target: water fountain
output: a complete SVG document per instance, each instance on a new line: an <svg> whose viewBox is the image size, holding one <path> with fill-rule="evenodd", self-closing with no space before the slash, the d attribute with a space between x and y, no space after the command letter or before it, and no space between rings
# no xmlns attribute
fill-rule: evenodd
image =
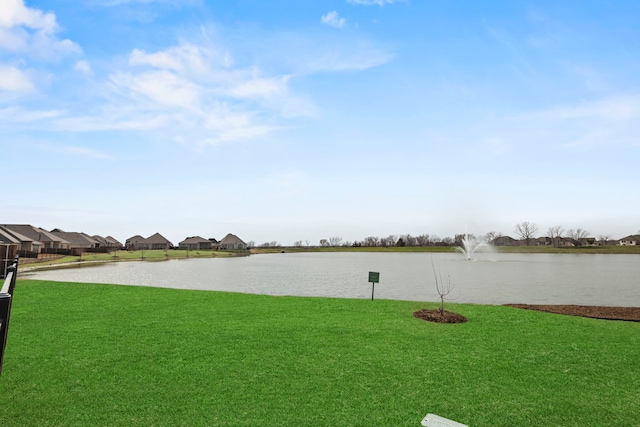
<svg viewBox="0 0 640 427"><path fill-rule="evenodd" d="M485 247L489 246L483 241L465 233L461 240L461 246L455 246L455 250L463 254L466 260L471 260L474 253L479 249Z"/></svg>

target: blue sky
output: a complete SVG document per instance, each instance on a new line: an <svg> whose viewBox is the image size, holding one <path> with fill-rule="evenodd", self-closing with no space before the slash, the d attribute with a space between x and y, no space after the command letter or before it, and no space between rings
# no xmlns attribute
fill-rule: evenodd
<svg viewBox="0 0 640 427"><path fill-rule="evenodd" d="M125 238L159 232L176 243L191 235L220 238L231 231L247 241L290 243L339 236L348 241L399 234L451 236L466 230L478 234L495 231L514 236L515 225L525 220L537 224L541 236L551 226L587 229L592 236L622 237L640 231L640 10L639 1L553 1L337 0L333 1L77 0L2 0L0 15L0 156L6 193L0 206L0 223L18 223Z"/></svg>

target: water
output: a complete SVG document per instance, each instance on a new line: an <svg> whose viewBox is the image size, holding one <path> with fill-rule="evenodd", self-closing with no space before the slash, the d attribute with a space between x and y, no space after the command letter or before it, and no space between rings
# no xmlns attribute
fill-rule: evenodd
<svg viewBox="0 0 640 427"><path fill-rule="evenodd" d="M449 296L451 302L490 304L520 303L537 304L569 304L623 306L640 306L640 255L566 254L504 254L476 253L470 262L456 253L336 253L305 253L254 255L249 257L173 260L158 262L121 262L89 267L33 272L27 278L73 282L106 283L187 289L228 291L259 294L371 299L371 284L367 282L369 271L380 272L380 283L375 285L375 299L438 301L432 263L446 281L449 276L454 289Z"/></svg>
<svg viewBox="0 0 640 427"><path fill-rule="evenodd" d="M468 260L472 260L474 255L477 250L481 250L483 248L487 250L491 248L485 242L469 235L465 234L461 241L462 245L455 247L455 250L463 254L464 258Z"/></svg>

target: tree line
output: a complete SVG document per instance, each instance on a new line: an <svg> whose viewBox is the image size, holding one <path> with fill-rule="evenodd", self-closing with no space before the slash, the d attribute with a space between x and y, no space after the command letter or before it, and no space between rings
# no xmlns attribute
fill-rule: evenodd
<svg viewBox="0 0 640 427"><path fill-rule="evenodd" d="M457 234L452 237L440 237L435 234L422 234L415 236L408 234L393 234L385 237L369 236L361 240L350 241L338 236L334 236L318 240L318 244L314 243L309 240L296 240L292 246L300 248L307 247L412 247L445 246L460 246L465 237L489 243L500 237L504 236L501 232L491 231L481 236L476 236L472 234ZM543 237L548 237L554 246L558 246L561 239L569 238L578 241L589 238L596 242L606 244L612 239L610 235L602 234L596 238L590 237L590 233L582 228L566 228L560 224L548 228ZM537 224L528 221L524 221L515 225L513 232L517 237L528 245L539 236L539 228ZM284 246L276 241L265 242L256 246L255 241L250 241L247 246L252 247L271 248Z"/></svg>

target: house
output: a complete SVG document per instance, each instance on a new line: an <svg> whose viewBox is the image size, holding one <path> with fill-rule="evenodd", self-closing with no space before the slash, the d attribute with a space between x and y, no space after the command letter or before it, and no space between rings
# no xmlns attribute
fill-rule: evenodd
<svg viewBox="0 0 640 427"><path fill-rule="evenodd" d="M39 242L35 242L30 238L19 233L18 232L12 231L3 226L0 226L0 240L6 245L16 245L18 251L22 251L39 253L42 246Z"/></svg>
<svg viewBox="0 0 640 427"><path fill-rule="evenodd" d="M577 247L581 246L581 242L577 240L572 238L560 237L561 238L556 238L557 242L557 247Z"/></svg>
<svg viewBox="0 0 640 427"><path fill-rule="evenodd" d="M219 242L218 247L219 250L247 250L247 244L234 234L229 233Z"/></svg>
<svg viewBox="0 0 640 427"><path fill-rule="evenodd" d="M137 235L127 239L125 245L127 250L165 250L173 248L173 244L159 233L156 233L151 236L147 238Z"/></svg>
<svg viewBox="0 0 640 427"><path fill-rule="evenodd" d="M179 249L188 250L212 250L212 242L199 236L192 236L194 237L189 237L179 243Z"/></svg>
<svg viewBox="0 0 640 427"><path fill-rule="evenodd" d="M530 239L530 245L533 246L550 246L554 243L550 237L540 237L538 238L534 238Z"/></svg>
<svg viewBox="0 0 640 427"><path fill-rule="evenodd" d="M89 249L96 248L100 246L99 242L91 237L85 233L79 232L66 232L62 230L58 229L53 229L51 233L69 242L69 249Z"/></svg>
<svg viewBox="0 0 640 427"><path fill-rule="evenodd" d="M64 239L49 232L41 228L23 224L3 224L5 225L0 225L13 234L17 233L25 237L31 241L34 248L39 247L39 250L34 252L38 252L44 249L69 249L70 243Z"/></svg>
<svg viewBox="0 0 640 427"><path fill-rule="evenodd" d="M0 233L0 279L4 279L7 274L7 269L13 262L17 253L19 243L15 243L8 241L4 240Z"/></svg>
<svg viewBox="0 0 640 427"><path fill-rule="evenodd" d="M114 238L110 236L104 237L97 235L93 235L95 236L90 236L99 243L99 247L104 248L122 248L123 245L117 240Z"/></svg>
<svg viewBox="0 0 640 427"><path fill-rule="evenodd" d="M142 236L138 235L136 235L129 238L125 241L125 248L128 250L135 250L138 248L138 244L144 241L145 240Z"/></svg>
<svg viewBox="0 0 640 427"><path fill-rule="evenodd" d="M500 236L489 242L492 246L519 246L520 244L521 243L517 240L509 236Z"/></svg>
<svg viewBox="0 0 640 427"><path fill-rule="evenodd" d="M640 245L640 234L635 234L637 235L630 235L621 239L620 239L618 244L622 246L636 246Z"/></svg>

